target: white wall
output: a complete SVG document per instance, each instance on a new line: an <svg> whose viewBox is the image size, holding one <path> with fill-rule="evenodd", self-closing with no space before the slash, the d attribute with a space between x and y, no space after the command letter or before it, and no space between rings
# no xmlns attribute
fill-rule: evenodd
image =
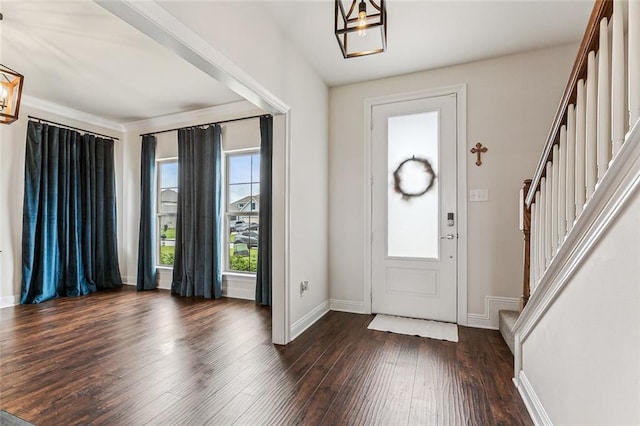
<svg viewBox="0 0 640 426"><path fill-rule="evenodd" d="M0 307L13 305L19 303L22 275L22 225L25 153L27 124L29 115L120 138L115 144L116 198L118 213L118 239L120 243L123 238L122 229L122 213L123 209L122 188L122 161L123 135L120 131L95 125L76 119L70 118L23 104L20 110L20 119L10 125L0 125L0 232L2 236L0 240ZM120 259L122 263L122 253L120 249Z"/></svg>
<svg viewBox="0 0 640 426"><path fill-rule="evenodd" d="M364 99L467 83L467 189L489 189L489 202L468 204L468 309L472 326L497 327L497 304L488 303L504 297L509 305L516 307L521 291L522 269L522 237L518 229L518 193L524 179L531 177L571 69L578 46L568 45L407 75L332 88L330 92L330 195L329 280L332 305L355 311L364 308L366 295L363 290L363 222L365 217L364 134ZM468 150L478 142L488 147L481 167L475 166L475 157Z"/></svg>
<svg viewBox="0 0 640 426"><path fill-rule="evenodd" d="M288 168L285 172L287 179L286 186L288 205L285 213L289 218L289 229L284 230L289 249L288 253L274 253L274 261L281 262L288 256L288 275L291 285L289 289L290 313L287 323L291 325L291 338L297 335L328 309L328 211L328 88L280 29L268 19L263 19L268 12L257 2L161 2L167 11L220 52L262 86L289 106L290 110L288 121L282 124L289 137L288 152L283 152ZM304 297L300 296L299 283L304 280L310 281L310 289Z"/></svg>
<svg viewBox="0 0 640 426"><path fill-rule="evenodd" d="M523 342L522 351L522 369L552 424L595 424L640 424L640 309L640 282L637 265L640 260L640 191L636 190L635 195L593 250L569 280L560 294Z"/></svg>

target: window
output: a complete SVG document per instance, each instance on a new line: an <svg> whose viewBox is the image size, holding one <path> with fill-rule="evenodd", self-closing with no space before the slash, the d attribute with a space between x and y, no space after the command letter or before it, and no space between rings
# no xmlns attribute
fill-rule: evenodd
<svg viewBox="0 0 640 426"><path fill-rule="evenodd" d="M226 179L224 183L226 200L226 236L224 244L228 249L226 264L227 271L253 273L257 271L259 209L260 203L259 187L260 183L260 154L254 150L249 152L231 153L226 154ZM175 251L176 221L178 190L178 164L176 159L157 161L157 200L156 204L157 224L157 266L173 267Z"/></svg>
<svg viewBox="0 0 640 426"><path fill-rule="evenodd" d="M160 266L173 266L175 250L176 222L178 187L178 165L177 160L164 160L157 163L157 183L158 187L156 208L158 229L157 236L157 245L158 249L157 258L157 264Z"/></svg>
<svg viewBox="0 0 640 426"><path fill-rule="evenodd" d="M258 244L258 236L260 188L260 153L255 151L249 152L245 151L241 153L231 153L226 155L226 198L227 238L224 245L228 248L228 257L227 270L235 272L244 272L255 273L257 268Z"/></svg>

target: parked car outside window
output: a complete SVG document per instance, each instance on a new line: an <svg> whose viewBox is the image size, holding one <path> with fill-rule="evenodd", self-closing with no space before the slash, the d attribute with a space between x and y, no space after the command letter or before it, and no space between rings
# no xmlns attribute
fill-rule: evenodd
<svg viewBox="0 0 640 426"><path fill-rule="evenodd" d="M247 225L244 221L240 220L237 220L231 224L230 229L231 232L241 231L240 227L246 227Z"/></svg>
<svg viewBox="0 0 640 426"><path fill-rule="evenodd" d="M245 244L249 247L258 247L258 234L254 232L243 232L235 236L234 244Z"/></svg>

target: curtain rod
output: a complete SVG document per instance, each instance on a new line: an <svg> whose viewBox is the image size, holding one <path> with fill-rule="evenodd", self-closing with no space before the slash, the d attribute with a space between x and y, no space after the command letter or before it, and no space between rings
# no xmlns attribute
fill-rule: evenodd
<svg viewBox="0 0 640 426"><path fill-rule="evenodd" d="M56 125L86 133L107 138L113 140L119 140L119 138L94 132L79 128L71 126L45 119L40 118L33 116L28 115L29 120L30 119L37 120L40 122L44 122Z"/></svg>
<svg viewBox="0 0 640 426"><path fill-rule="evenodd" d="M185 126L183 127L164 130L159 131L140 134L141 138L143 136L153 135L185 129L196 127L201 127L211 125L220 124L238 121L253 119L263 117L268 117L272 115L268 114L261 114L263 115L258 115L233 119L226 120L214 122L195 125Z"/></svg>

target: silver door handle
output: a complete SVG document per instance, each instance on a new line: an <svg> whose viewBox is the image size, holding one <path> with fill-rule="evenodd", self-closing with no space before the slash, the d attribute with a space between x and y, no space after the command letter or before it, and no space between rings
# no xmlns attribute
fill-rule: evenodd
<svg viewBox="0 0 640 426"><path fill-rule="evenodd" d="M440 236L440 239L446 239L451 240L455 238L455 235L453 234L448 234L445 236Z"/></svg>

